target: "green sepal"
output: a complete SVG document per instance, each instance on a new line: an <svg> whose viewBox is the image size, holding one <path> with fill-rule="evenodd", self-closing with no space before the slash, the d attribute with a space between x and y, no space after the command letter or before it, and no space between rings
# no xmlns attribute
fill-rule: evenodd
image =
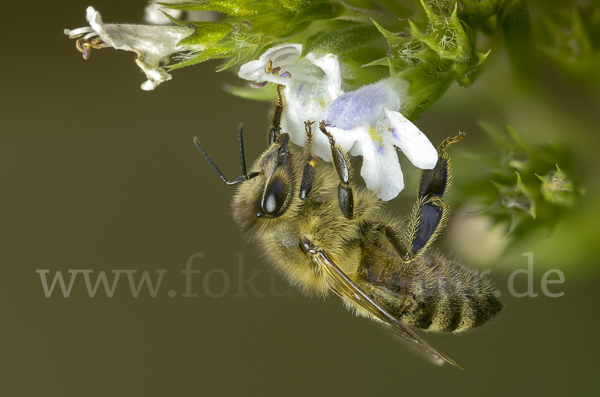
<svg viewBox="0 0 600 397"><path fill-rule="evenodd" d="M235 86L227 84L223 84L223 89L233 95L242 98L251 100L273 102L277 99L277 94L276 89L274 84L269 84L262 88L254 88L249 85L243 86Z"/></svg>
<svg viewBox="0 0 600 397"><path fill-rule="evenodd" d="M169 69L172 70L194 65L212 59L226 58L230 56L233 51L230 48L215 46L214 47L210 47L203 51L202 51L195 55L193 55L187 59L173 65L169 66Z"/></svg>
<svg viewBox="0 0 600 397"><path fill-rule="evenodd" d="M446 91L455 79L455 74L452 61L438 57L436 53L429 48L425 48L414 56L420 62L417 66L406 69L397 73L397 77L407 80L410 84L407 91L409 100L403 105L402 112L409 120L414 120L423 112L439 99Z"/></svg>
<svg viewBox="0 0 600 397"><path fill-rule="evenodd" d="M474 38L470 37L469 33L473 34L469 30L465 30L457 14L457 8L456 6L448 21L448 17L442 17L435 14L424 0L420 0L425 10L429 23L429 32L424 35L413 21L409 21L412 36L426 45L438 54L441 58L448 59L461 63L467 62L473 51Z"/></svg>
<svg viewBox="0 0 600 397"><path fill-rule="evenodd" d="M257 58L259 54L263 52L266 49L264 45L257 45L238 52L236 56L233 56L217 69L217 73L223 71L239 63L245 63L253 59Z"/></svg>
<svg viewBox="0 0 600 397"><path fill-rule="evenodd" d="M508 228L506 236L512 235L523 222L526 217L530 217L534 221L536 217L536 204L534 198L522 181L519 173L517 172L517 179L516 184L505 184L492 180L491 182L498 192L499 196L496 202L480 213L485 213L493 218L496 223L508 221Z"/></svg>
<svg viewBox="0 0 600 397"><path fill-rule="evenodd" d="M202 0L198 1L182 1L174 3L157 3L162 6L173 9L193 11L215 11L237 17L246 17L254 15L262 11L266 8L270 7L270 1L262 2L236 1L216 0Z"/></svg>
<svg viewBox="0 0 600 397"><path fill-rule="evenodd" d="M184 26L184 27L190 24L190 22L188 21L184 21L176 18L171 15L163 10L160 10L164 15L166 17L173 23L179 26Z"/></svg>
<svg viewBox="0 0 600 397"><path fill-rule="evenodd" d="M567 177L563 171L556 164L556 171L551 171L543 176L536 175L540 180L542 182L540 190L545 201L549 202L556 205L568 207L572 207L579 192L575 192L573 188L573 183Z"/></svg>
<svg viewBox="0 0 600 397"><path fill-rule="evenodd" d="M401 35L392 33L384 28L379 24L376 21L372 20L373 23L378 30L385 38L388 43L391 50L392 51L396 50L400 46L408 39L406 37Z"/></svg>
<svg viewBox="0 0 600 397"><path fill-rule="evenodd" d="M192 23L188 22L186 26L194 25L196 29L194 33L178 42L179 47L180 46L203 45L208 46L219 41L229 34L232 30L232 26L226 23L204 22L196 22Z"/></svg>
<svg viewBox="0 0 600 397"><path fill-rule="evenodd" d="M415 56L419 51L423 50L423 45L418 41L406 34L394 33L390 32L373 20L374 25L385 38L390 48L387 58L383 58L366 64L365 66L386 65L390 66L390 74L393 75L397 74L397 71L411 67L416 65L419 61ZM385 59L389 60L384 63Z"/></svg>
<svg viewBox="0 0 600 397"><path fill-rule="evenodd" d="M536 205L533 194L529 192L526 186L522 182L520 174L516 171L517 177L517 185L516 183L517 191L519 192L529 199L530 203L530 206L528 212L534 220L536 217Z"/></svg>
<svg viewBox="0 0 600 397"><path fill-rule="evenodd" d="M477 56L472 58L472 62L468 64L454 64L454 70L456 73L456 79L459 85L464 87L468 87L472 85L475 79L478 77L482 70L482 66L484 62L487 58L491 51L491 50L484 54L484 53L477 51Z"/></svg>
<svg viewBox="0 0 600 397"><path fill-rule="evenodd" d="M362 26L354 26L344 29L323 31L309 37L304 43L301 58L311 52L342 54L347 53L362 47L380 37L376 26Z"/></svg>
<svg viewBox="0 0 600 397"><path fill-rule="evenodd" d="M363 67L378 66L390 66L389 63L389 58L385 57L384 57L368 63L363 65Z"/></svg>

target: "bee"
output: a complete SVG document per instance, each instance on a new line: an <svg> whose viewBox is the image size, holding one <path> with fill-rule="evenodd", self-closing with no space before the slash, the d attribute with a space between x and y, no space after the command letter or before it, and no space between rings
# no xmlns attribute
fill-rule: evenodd
<svg viewBox="0 0 600 397"><path fill-rule="evenodd" d="M233 197L232 206L233 217L246 239L254 243L274 267L292 284L308 295L326 296L331 291L340 297L347 308L360 315L380 323L436 364L447 362L460 368L451 358L437 350L409 327L430 331L458 333L485 324L502 310L502 305L494 295L491 281L453 259L447 258L432 248L432 244L441 234L447 222L450 210L444 199L452 180L450 159L446 149L465 135L462 131L455 137L446 139L438 148L438 160L434 169L422 171L415 205L407 221L396 217L383 210L383 204L372 191L353 185L351 164L347 155L336 143L323 120L317 127L329 140L333 165L318 158L313 153L313 121L305 121L306 143L302 148L291 143L289 135L281 130L280 123L284 108L281 86L277 86L278 98L272 112L267 148L247 173L244 151L242 125L238 131L239 149L242 175L232 181L228 180L211 159L196 137L194 142L212 168L227 185L239 185Z"/></svg>

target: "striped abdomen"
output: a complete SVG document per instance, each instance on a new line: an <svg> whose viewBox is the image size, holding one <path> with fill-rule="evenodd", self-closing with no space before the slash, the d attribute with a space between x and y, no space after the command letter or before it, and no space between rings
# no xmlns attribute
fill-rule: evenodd
<svg viewBox="0 0 600 397"><path fill-rule="evenodd" d="M361 279L357 282L367 291L391 314L398 318L402 323L422 329L441 332L458 332L479 326L487 322L501 311L502 305L494 295L493 284L486 278L480 277L477 272L458 263L436 255L424 255L408 263L395 260L390 264L389 256L385 262L375 260L378 255L364 257L361 266Z"/></svg>

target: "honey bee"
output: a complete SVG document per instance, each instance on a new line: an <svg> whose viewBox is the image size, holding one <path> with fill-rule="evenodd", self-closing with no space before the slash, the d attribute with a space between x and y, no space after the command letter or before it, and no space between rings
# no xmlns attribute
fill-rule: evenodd
<svg viewBox="0 0 600 397"><path fill-rule="evenodd" d="M447 139L438 147L438 160L434 169L422 171L416 202L408 220L396 218L384 211L382 202L369 190L356 186L351 182L352 170L349 158L336 143L323 120L317 129L328 137L333 165L316 157L313 152L313 121L305 122L306 144L303 148L290 143L289 135L281 130L280 123L284 108L281 86L277 86L278 98L273 110L267 148L247 173L241 124L238 133L242 175L229 182L195 137L194 142L212 168L227 185L239 185L232 201L233 217L246 239L254 243L270 262L291 283L308 295L326 296L330 290L340 297L346 307L357 314L379 322L432 361L440 364L445 361L460 368L456 362L434 348L409 327L431 331L456 333L482 325L499 313L503 306L494 295L491 281L453 259L448 259L431 247L446 225L450 209L443 199L451 183L451 163L446 148L464 137L462 130L456 137Z"/></svg>

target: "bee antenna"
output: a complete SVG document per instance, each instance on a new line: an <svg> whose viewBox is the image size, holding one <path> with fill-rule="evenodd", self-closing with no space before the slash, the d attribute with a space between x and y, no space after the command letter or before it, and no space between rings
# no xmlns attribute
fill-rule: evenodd
<svg viewBox="0 0 600 397"><path fill-rule="evenodd" d="M241 122L238 127L238 139L240 156L240 160L242 175L247 175L246 168L244 149L243 138L243 125Z"/></svg>
<svg viewBox="0 0 600 397"><path fill-rule="evenodd" d="M240 156L242 175L230 182L211 159L200 143L197 137L194 137L194 142L209 164L213 169L225 183L229 186L238 184L242 182L256 177L262 174L259 172L253 172L247 175L246 168L244 151L243 140L243 127L240 123L238 130L238 137Z"/></svg>

